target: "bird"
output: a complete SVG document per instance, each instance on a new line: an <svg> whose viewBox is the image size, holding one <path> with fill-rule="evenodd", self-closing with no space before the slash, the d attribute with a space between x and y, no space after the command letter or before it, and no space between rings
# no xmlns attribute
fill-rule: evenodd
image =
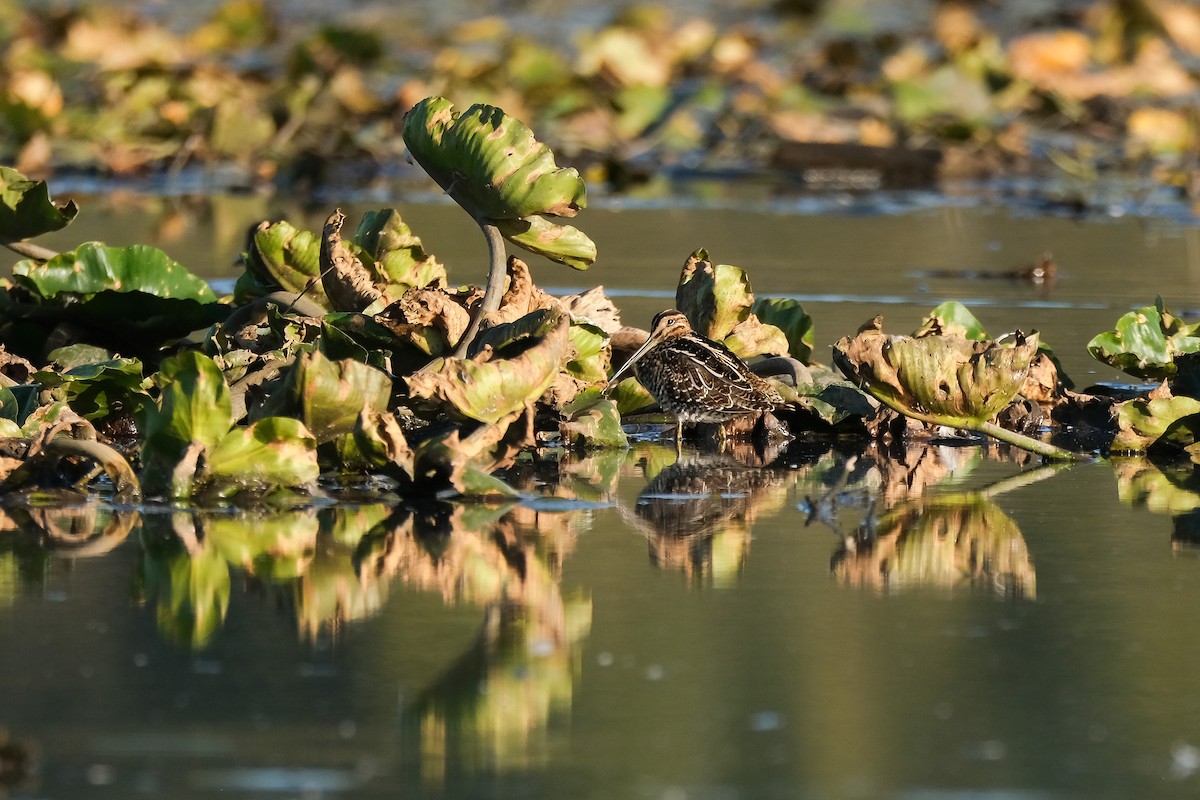
<svg viewBox="0 0 1200 800"><path fill-rule="evenodd" d="M723 423L740 416L773 409L783 404L784 400L769 382L755 374L739 357L722 344L698 334L683 313L673 308L659 312L653 319L649 338L613 375L605 389L614 386L623 373L632 369L636 378L655 399L676 421L676 443L682 442L683 424L700 422Z"/></svg>

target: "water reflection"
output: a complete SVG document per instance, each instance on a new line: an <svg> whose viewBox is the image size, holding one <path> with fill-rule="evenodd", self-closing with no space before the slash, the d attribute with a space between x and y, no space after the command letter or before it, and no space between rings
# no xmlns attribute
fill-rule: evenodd
<svg viewBox="0 0 1200 800"><path fill-rule="evenodd" d="M76 559L101 556L109 552L128 537L141 518L137 510L109 508L94 498L61 507L27 505L0 508L0 607L11 605L25 585L38 586L43 584L54 558Z"/></svg>
<svg viewBox="0 0 1200 800"><path fill-rule="evenodd" d="M633 514L623 508L623 517L648 538L651 563L662 569L681 570L692 582L710 582L717 586L731 586L739 576L749 553L752 526L758 515L777 513L786 503L790 472L770 467L781 453L777 445L765 450L750 442L726 442L718 451L689 453L664 466L661 462L674 456L674 451L657 447L642 452L647 471L658 469L637 498Z"/></svg>
<svg viewBox="0 0 1200 800"><path fill-rule="evenodd" d="M820 520L838 535L840 544L831 559L831 572L841 584L890 591L920 586L954 589L961 587L988 587L1001 596L1033 598L1036 594L1036 574L1028 548L1019 527L991 498L1056 474L1056 467L1035 468L1004 479L976 491L947 493L946 487L961 481L981 464L986 456L998 456L998 451L986 448L935 447L910 445L843 460L840 474L820 498L805 500L809 523ZM864 519L849 534L843 532L847 509L864 509Z"/></svg>
<svg viewBox="0 0 1200 800"><path fill-rule="evenodd" d="M950 589L961 587L991 587L998 595L1032 598L1036 595L1036 574L1025 542L1018 525L995 504L974 494L907 501L893 506L857 535L847 538L831 560L831 570L838 581L851 586L864 586L887 591L920 586L932 586Z"/></svg>
<svg viewBox="0 0 1200 800"><path fill-rule="evenodd" d="M569 515L542 514L529 508L438 505L414 513L398 514L367 537L359 556L363 580L397 579L410 586L438 593L446 604L468 603L482 607L484 619L474 644L406 707L404 714L419 751L422 776L429 782L440 782L450 762L476 770L523 769L546 760L545 734L552 715L569 710L579 663L579 646L591 626L591 602L583 595L564 596L560 590L561 564L574 545L574 533L564 522Z"/></svg>
<svg viewBox="0 0 1200 800"><path fill-rule="evenodd" d="M1131 507L1143 507L1154 513L1167 514L1172 517L1172 546L1176 551L1195 550L1200 547L1200 466L1189 461L1166 464L1157 464L1144 457L1113 458L1119 499Z"/></svg>

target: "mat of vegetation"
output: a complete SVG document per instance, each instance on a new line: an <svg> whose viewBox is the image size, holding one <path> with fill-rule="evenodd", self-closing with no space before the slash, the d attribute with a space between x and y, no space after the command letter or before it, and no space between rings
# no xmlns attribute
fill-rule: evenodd
<svg viewBox="0 0 1200 800"><path fill-rule="evenodd" d="M52 487L83 489L103 474L118 498L260 497L279 492L313 496L322 476L339 483L378 479L408 497L513 496L503 474L534 447L601 448L626 446L629 416L655 411L655 398L632 377L613 381L614 368L645 342L648 333L625 326L601 287L562 298L539 289L526 263L507 254L511 244L573 269L586 269L597 256L585 232L566 222L587 206L585 183L520 121L494 106L476 105L460 111L444 98L430 96L412 108L402 130L413 157L478 224L492 263L486 287L456 286L395 208L369 211L352 228L342 211L333 209L321 231L300 230L285 220L265 220L252 229L233 294L225 298L156 248L83 242L70 252L52 253L28 239L68 226L80 211L73 202L54 203L47 185L0 167L0 241L26 255L0 287L0 487L13 498ZM953 301L933 309L911 336L885 335L879 316L833 345L834 368L812 359L813 321L796 300L754 297L746 270L714 260L699 248L683 264L674 302L698 333L723 345L771 381L782 403L724 426L700 424L700 436L855 438L863 442L957 433L985 434L1051 459L1067 460L1116 451L1198 458L1200 324L1186 324L1158 303L1127 313L1088 344L1091 355L1148 383L1126 397L1075 391L1036 332L991 337L967 309Z"/></svg>

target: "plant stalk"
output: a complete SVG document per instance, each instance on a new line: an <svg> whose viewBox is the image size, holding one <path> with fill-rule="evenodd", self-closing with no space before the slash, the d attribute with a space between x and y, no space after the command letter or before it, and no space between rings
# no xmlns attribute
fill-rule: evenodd
<svg viewBox="0 0 1200 800"><path fill-rule="evenodd" d="M872 394L878 400L899 413L925 423L978 431L1008 444L1019 447L1052 460L1065 461L1085 460L1087 456L1066 450L1026 435L1005 429L989 421L980 423L972 420L957 419L953 421L941 419L934 415L924 413L905 408L892 399Z"/></svg>
<svg viewBox="0 0 1200 800"><path fill-rule="evenodd" d="M976 429L1001 441L1030 451L1049 459L1064 461L1085 460L1086 456L1063 449L1043 441L1001 427L989 421L978 424Z"/></svg>
<svg viewBox="0 0 1200 800"><path fill-rule="evenodd" d="M2 242L3 246L20 255L38 261L48 261L60 254L58 252L24 240L9 242Z"/></svg>
<svg viewBox="0 0 1200 800"><path fill-rule="evenodd" d="M478 333L483 317L499 308L505 287L506 273L506 252L503 238L498 228L493 224L481 218L476 219L483 232L488 245L490 264L484 297L470 323L453 352L455 358L464 358L471 343Z"/></svg>

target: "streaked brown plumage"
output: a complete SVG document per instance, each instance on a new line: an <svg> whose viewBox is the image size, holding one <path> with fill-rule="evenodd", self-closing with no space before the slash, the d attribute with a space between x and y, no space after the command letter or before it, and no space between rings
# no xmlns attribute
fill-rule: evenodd
<svg viewBox="0 0 1200 800"><path fill-rule="evenodd" d="M665 310L654 317L649 338L613 376L610 386L627 370L632 368L636 377L665 410L677 419L677 436L681 436L683 423L708 422L722 423L740 416L773 409L783 403L782 398L768 382L752 372L742 360L722 344L708 339L695 332L684 314L676 310Z"/></svg>

